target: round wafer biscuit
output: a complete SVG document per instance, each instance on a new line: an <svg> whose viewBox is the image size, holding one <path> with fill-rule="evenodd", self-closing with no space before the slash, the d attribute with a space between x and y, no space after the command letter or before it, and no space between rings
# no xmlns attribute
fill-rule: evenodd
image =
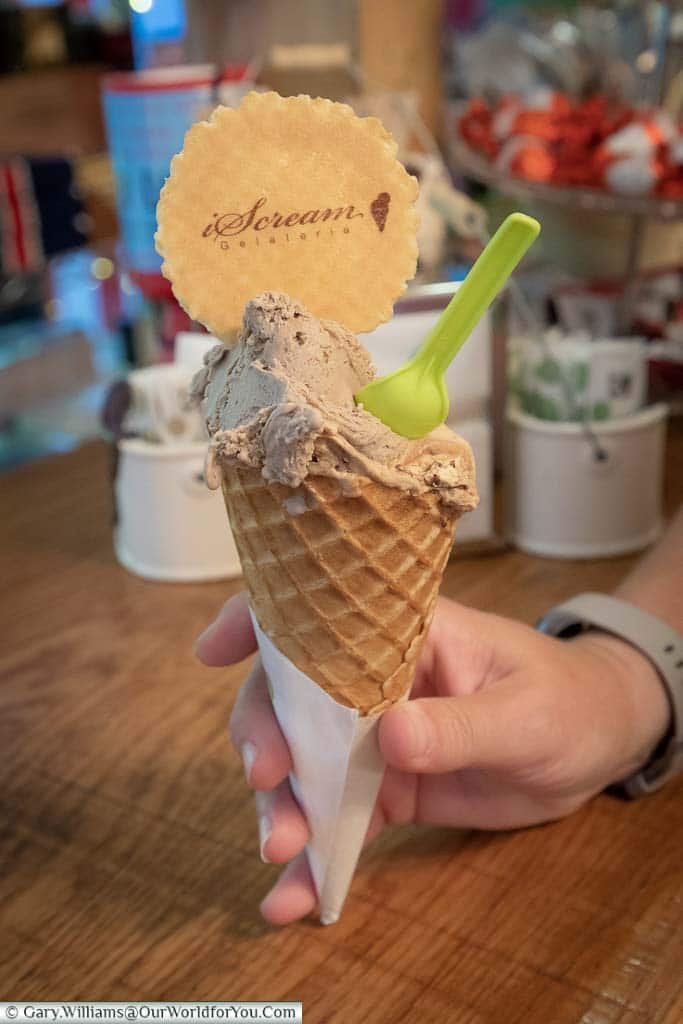
<svg viewBox="0 0 683 1024"><path fill-rule="evenodd" d="M217 107L209 121L197 123L186 134L183 151L175 156L158 204L156 244L175 295L189 315L228 342L240 324L245 302L266 290L284 291L321 317L337 320L355 332L370 330L391 316L394 302L414 273L417 259L417 183L396 158L397 144L376 118L358 118L349 106L306 96L284 98L275 93L249 93L238 108Z"/></svg>

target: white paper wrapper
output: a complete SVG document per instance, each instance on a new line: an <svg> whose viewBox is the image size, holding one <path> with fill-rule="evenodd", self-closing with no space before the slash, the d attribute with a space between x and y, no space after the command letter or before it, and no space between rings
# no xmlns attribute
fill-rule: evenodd
<svg viewBox="0 0 683 1024"><path fill-rule="evenodd" d="M269 680L275 713L292 755L294 770L290 777L292 789L307 818L311 833L307 854L318 896L321 922L329 925L338 920L353 876L384 772L384 763L377 744L378 716L362 716L355 710L339 704L284 656L262 631L252 611L252 619L262 661Z"/></svg>

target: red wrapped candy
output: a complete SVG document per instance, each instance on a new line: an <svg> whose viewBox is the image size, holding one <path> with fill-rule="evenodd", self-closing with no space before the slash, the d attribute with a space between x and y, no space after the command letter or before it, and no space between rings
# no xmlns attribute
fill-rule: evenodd
<svg viewBox="0 0 683 1024"><path fill-rule="evenodd" d="M475 150L484 154L490 159L494 158L498 150L498 144L492 133L492 112L485 100L475 98L470 101L466 109L458 121L458 130L461 137Z"/></svg>
<svg viewBox="0 0 683 1024"><path fill-rule="evenodd" d="M509 140L504 144L497 158L496 163L498 169L514 176L537 182L548 182L553 180L556 166L553 157L543 142L530 136L520 136Z"/></svg>

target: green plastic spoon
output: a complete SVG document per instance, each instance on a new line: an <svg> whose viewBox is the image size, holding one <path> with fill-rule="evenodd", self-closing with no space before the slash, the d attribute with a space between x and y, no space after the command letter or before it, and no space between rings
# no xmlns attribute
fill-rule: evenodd
<svg viewBox="0 0 683 1024"><path fill-rule="evenodd" d="M444 374L453 359L539 233L541 225L534 219L519 212L507 217L490 241L451 300L444 312L415 355L399 369L365 386L355 396L355 400L398 434L413 439L422 437L444 422L448 416L449 402Z"/></svg>

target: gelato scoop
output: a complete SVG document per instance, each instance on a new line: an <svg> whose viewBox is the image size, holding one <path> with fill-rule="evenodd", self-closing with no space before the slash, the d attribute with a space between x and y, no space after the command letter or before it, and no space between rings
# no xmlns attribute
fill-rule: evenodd
<svg viewBox="0 0 683 1024"><path fill-rule="evenodd" d="M231 465L258 469L266 481L296 488L310 475L337 479L346 493L353 494L362 478L413 494L436 493L445 506L461 514L477 505L473 454L468 444L444 426L415 442L399 436L354 401L354 394L376 377L368 352L348 330L334 322L315 318L301 304L283 294L267 292L247 303L241 332L233 349L217 345L205 355L205 364L192 381L192 395L201 405L211 439L207 478L211 487L221 486L221 468Z"/></svg>

